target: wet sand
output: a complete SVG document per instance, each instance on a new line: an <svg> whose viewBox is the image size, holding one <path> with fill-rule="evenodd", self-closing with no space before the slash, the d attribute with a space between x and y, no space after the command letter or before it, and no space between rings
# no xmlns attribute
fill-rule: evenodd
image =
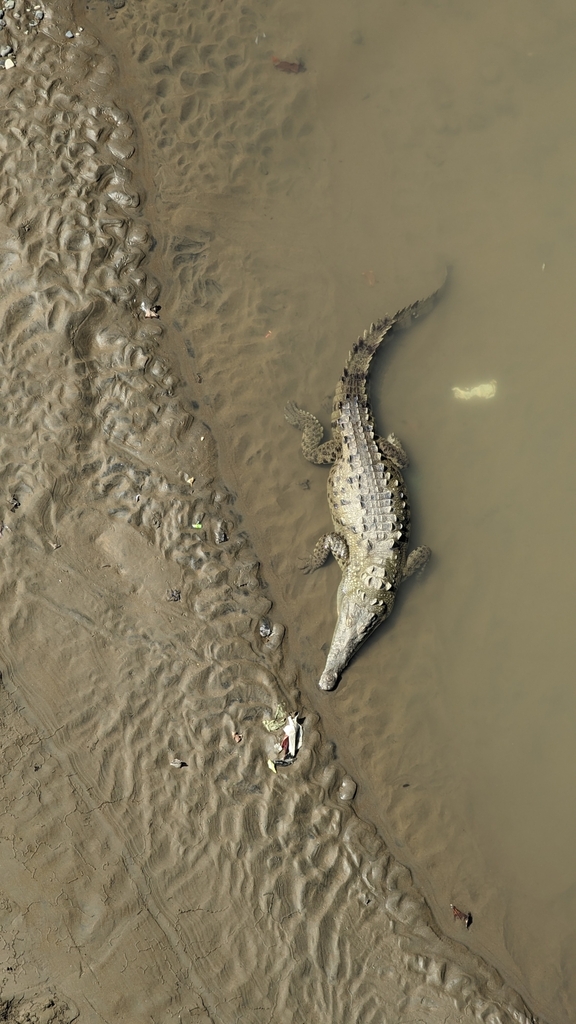
<svg viewBox="0 0 576 1024"><path fill-rule="evenodd" d="M301 93L287 94L281 74L260 92L236 59L254 17L223 3L198 9L194 25L176 4L168 9L192 54L204 46L234 74L245 117L230 121L213 71L192 71L179 116L210 115L206 147L194 147L201 127L191 122L188 157L197 195L158 123L147 136L146 96L133 109L124 102L134 85L80 13L60 4L30 30L25 7L7 15L1 42L13 40L16 66L2 72L3 122L1 167L2 485L0 665L3 732L1 879L3 1017L12 1021L248 1021L461 1021L523 1022L535 1019L493 966L441 931L412 877L373 827L337 794L351 766L339 758L300 683L307 674L297 636L282 635L254 516L256 547L246 531L242 503L221 478L244 446L248 464L265 426L238 406L238 432L225 444L223 405L236 400L234 338L259 331L251 346L255 355L277 311L216 276L215 217L247 191L256 164L266 178L266 117L283 117L287 161ZM261 723L283 701L304 719L304 743L294 766L269 771L270 737ZM125 31L142 63L152 60L155 37L144 5L102 25L102 34ZM237 246L238 263L257 275L259 256ZM288 187L289 163L269 184L269 196ZM163 103L163 63L157 63L153 102ZM278 626L270 643L259 632L264 616ZM230 364L214 339L230 338ZM281 352L262 372L271 379L279 367ZM160 299L160 322L143 314ZM102 4L90 16L107 18L114 10ZM155 157L165 138L164 166ZM190 220L181 219L184 196Z"/></svg>

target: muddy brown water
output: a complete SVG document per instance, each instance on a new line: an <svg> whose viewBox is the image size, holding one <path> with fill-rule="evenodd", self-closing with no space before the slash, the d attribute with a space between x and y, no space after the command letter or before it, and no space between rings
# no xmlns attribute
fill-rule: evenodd
<svg viewBox="0 0 576 1024"><path fill-rule="evenodd" d="M184 379L202 384L200 409L216 432L224 477L235 489L301 669L300 683L359 785L358 808L377 825L424 890L442 927L500 968L544 1017L558 1024L573 1018L575 1004L576 819L572 796L576 768L574 660L574 465L576 166L573 95L576 12L567 2L453 3L295 3L282 9L256 4L238 10L233 32L216 4L159 4L144 0L116 12L98 1L79 14L117 57L119 86L141 129L142 174L160 227L155 257L169 352ZM370 387L378 425L399 434L412 460L407 475L414 512L414 542L430 544L434 557L423 579L407 584L392 619L361 650L336 693L322 696L315 688L332 631L338 571L333 563L309 579L298 573L298 562L329 524L325 494L326 470L306 464L281 409L292 398L329 421L330 397L352 340L371 320L431 292L449 264L452 270L446 292L430 317L396 339L376 361ZM457 402L451 389L497 380L496 397ZM464 935L451 921L450 901L474 913L474 926ZM304 63L304 74L282 74L271 58ZM202 46L195 39L195 23L202 24ZM230 44L222 61L222 32Z"/></svg>

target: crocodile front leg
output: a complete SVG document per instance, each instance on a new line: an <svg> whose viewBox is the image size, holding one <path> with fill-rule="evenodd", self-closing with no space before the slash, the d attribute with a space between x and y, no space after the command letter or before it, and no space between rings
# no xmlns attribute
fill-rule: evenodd
<svg viewBox="0 0 576 1024"><path fill-rule="evenodd" d="M412 551L407 558L406 564L402 578L403 581L416 572L423 569L426 565L431 555L431 551L429 547L425 546L420 546Z"/></svg>
<svg viewBox="0 0 576 1024"><path fill-rule="evenodd" d="M315 464L327 464L336 462L341 453L341 443L336 439L321 443L324 432L322 425L314 415L298 407L293 401L285 406L285 417L288 422L302 431L302 451L306 459Z"/></svg>
<svg viewBox="0 0 576 1024"><path fill-rule="evenodd" d="M331 552L337 561L341 569L344 569L348 561L349 556L347 543L343 537L336 533L330 533L322 536L317 542L310 557L306 561L302 568L303 572L309 573L314 571L323 565Z"/></svg>

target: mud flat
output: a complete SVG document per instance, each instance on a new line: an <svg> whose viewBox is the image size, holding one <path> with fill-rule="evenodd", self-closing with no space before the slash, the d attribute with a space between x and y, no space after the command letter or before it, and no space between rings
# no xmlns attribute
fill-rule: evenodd
<svg viewBox="0 0 576 1024"><path fill-rule="evenodd" d="M407 869L392 859L380 837L338 795L346 771L297 693L298 670L279 627L267 638L260 635L263 616L274 622L271 598L233 496L218 477L217 451L210 429L197 415L194 396L166 359L162 322L144 315L158 298L161 284L149 273L152 233L141 183L130 168L139 138L129 112L115 103L115 65L64 4L43 8L43 20L19 3L7 16L1 40L15 49L14 66L1 71L2 121L0 176L1 502L2 819L0 841L2 1019L12 1021L250 1022L443 1021L527 1022L535 1019L495 970L440 934ZM304 743L293 766L269 771L270 736L261 724L283 702L304 718Z"/></svg>

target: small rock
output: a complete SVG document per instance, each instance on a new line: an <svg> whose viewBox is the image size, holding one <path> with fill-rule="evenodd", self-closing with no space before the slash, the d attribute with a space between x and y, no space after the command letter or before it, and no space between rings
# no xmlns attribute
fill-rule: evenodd
<svg viewBox="0 0 576 1024"><path fill-rule="evenodd" d="M167 600L170 602L179 602L181 599L181 591L176 589L172 589L168 591Z"/></svg>
<svg viewBox="0 0 576 1024"><path fill-rule="evenodd" d="M15 5L15 0L6 0L5 5L4 5L6 10L10 10L14 9Z"/></svg>
<svg viewBox="0 0 576 1024"><path fill-rule="evenodd" d="M35 19L39 21L43 20L44 16L44 12L39 10L37 10L34 15Z"/></svg>
<svg viewBox="0 0 576 1024"><path fill-rule="evenodd" d="M162 306L156 305L152 306L148 306L145 301L142 301L139 308L143 311L145 319L159 319L159 312Z"/></svg>
<svg viewBox="0 0 576 1024"><path fill-rule="evenodd" d="M238 744L241 743L243 738L241 733L236 732L233 734L233 738L234 742Z"/></svg>
<svg viewBox="0 0 576 1024"><path fill-rule="evenodd" d="M0 21L0 31L4 29L6 26L6 22L4 21Z"/></svg>
<svg viewBox="0 0 576 1024"><path fill-rule="evenodd" d="M13 47L9 45L5 45L0 47L0 57L6 57L13 52Z"/></svg>
<svg viewBox="0 0 576 1024"><path fill-rule="evenodd" d="M178 758L173 758L170 762L170 766L179 769L188 765L186 762Z"/></svg>
<svg viewBox="0 0 576 1024"><path fill-rule="evenodd" d="M349 776L345 776L340 784L338 796L341 801L351 801L354 797L357 790L357 786L354 780Z"/></svg>
<svg viewBox="0 0 576 1024"><path fill-rule="evenodd" d="M276 650L281 644L285 634L285 627L279 623L275 623L272 628L271 632L268 637L265 638L267 648L271 650Z"/></svg>
<svg viewBox="0 0 576 1024"><path fill-rule="evenodd" d="M72 31L68 30L67 30L65 34L66 38L72 39L73 37L74 39L74 34Z"/></svg>
<svg viewBox="0 0 576 1024"><path fill-rule="evenodd" d="M268 618L263 618L260 623L259 627L259 631L260 635L263 639L267 639L272 633L272 626Z"/></svg>
<svg viewBox="0 0 576 1024"><path fill-rule="evenodd" d="M214 539L216 544L220 544L224 543L228 540L228 536L226 530L226 525L223 521L216 524L214 531Z"/></svg>

